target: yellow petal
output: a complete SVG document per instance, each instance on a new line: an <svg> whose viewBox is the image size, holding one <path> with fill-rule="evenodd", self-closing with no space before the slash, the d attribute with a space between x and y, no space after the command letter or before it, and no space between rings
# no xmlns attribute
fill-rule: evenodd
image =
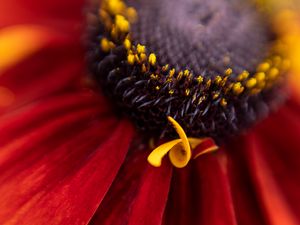
<svg viewBox="0 0 300 225"><path fill-rule="evenodd" d="M181 139L177 139L172 141L171 141L161 145L152 151L150 155L148 157L148 161L151 165L155 167L159 167L161 166L162 158L175 146L182 141Z"/></svg>
<svg viewBox="0 0 300 225"><path fill-rule="evenodd" d="M3 71L12 66L16 64L22 60L35 52L39 49L45 44L47 40L47 36L45 30L41 27L29 25L28 26L24 25L15 25L17 26L8 27L0 30L0 76Z"/></svg>
<svg viewBox="0 0 300 225"><path fill-rule="evenodd" d="M216 146L211 146L213 147L208 148L205 150L196 155L195 155L193 159L195 159L200 156L205 154L213 152L218 150L218 146L214 145Z"/></svg>
<svg viewBox="0 0 300 225"><path fill-rule="evenodd" d="M171 149L169 153L169 158L174 167L181 168L185 167L188 163L190 160L191 156L190 151L191 153L191 150L187 151L183 148L182 143L183 142L180 142Z"/></svg>

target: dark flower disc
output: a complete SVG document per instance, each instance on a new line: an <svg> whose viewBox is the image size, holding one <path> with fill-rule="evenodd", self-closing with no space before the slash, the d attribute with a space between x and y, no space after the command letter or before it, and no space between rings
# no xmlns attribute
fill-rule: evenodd
<svg viewBox="0 0 300 225"><path fill-rule="evenodd" d="M166 0L138 1L104 0L94 12L94 18L89 25L88 58L93 76L103 91L115 104L120 111L131 118L138 128L146 133L159 137L173 135L173 129L168 125L167 116L173 117L184 129L188 136L199 137L212 137L218 142L243 130L262 118L282 102L285 96L283 78L289 63L285 56L284 45L271 30L266 18L249 2L242 0L182 0L174 1Z"/></svg>

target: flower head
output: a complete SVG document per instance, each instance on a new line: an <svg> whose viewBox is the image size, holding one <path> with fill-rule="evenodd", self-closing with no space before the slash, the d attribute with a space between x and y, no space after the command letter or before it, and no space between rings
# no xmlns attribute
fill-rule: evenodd
<svg viewBox="0 0 300 225"><path fill-rule="evenodd" d="M84 26L84 20L81 12L87 6L81 1L63 1L40 2L33 0L22 2L13 0L0 7L0 224L130 224L134 225L147 224L207 224L211 225L252 224L293 225L299 223L299 135L300 131L299 108L299 96L292 91L292 97L287 96L286 89L294 90L290 80L285 78L289 60L295 63L296 50L289 47L299 45L299 27L296 13L284 11L285 5L259 3L263 13L249 4L241 1L196 1L139 1L105 0L92 6L88 13L87 32ZM239 133L270 113L269 117L245 133ZM80 40L87 33L87 49L82 47ZM204 154L216 149L215 140L220 147L214 154ZM160 164L159 168L152 167L147 160L152 162ZM275 30L268 27L274 20L277 25ZM291 64L292 72L297 71L297 64ZM162 156L169 152L170 161ZM278 20L284 23L284 27L278 26ZM91 71L95 81L88 78Z"/></svg>

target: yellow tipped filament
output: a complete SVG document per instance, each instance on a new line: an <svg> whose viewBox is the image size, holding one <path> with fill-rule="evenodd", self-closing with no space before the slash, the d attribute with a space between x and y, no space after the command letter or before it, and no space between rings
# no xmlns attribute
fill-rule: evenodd
<svg viewBox="0 0 300 225"><path fill-rule="evenodd" d="M260 72L265 72L269 70L271 66L268 62L263 62L265 63L261 63L257 68L257 71Z"/></svg>
<svg viewBox="0 0 300 225"><path fill-rule="evenodd" d="M239 95L244 91L244 88L240 82L238 82L234 84L232 88L234 94Z"/></svg>
<svg viewBox="0 0 300 225"><path fill-rule="evenodd" d="M155 66L157 59L156 60L156 55L153 53L152 52L149 56L149 59L148 60L151 66Z"/></svg>
<svg viewBox="0 0 300 225"><path fill-rule="evenodd" d="M137 47L137 52L140 53L138 54L145 53L146 49L144 45L138 44Z"/></svg>
<svg viewBox="0 0 300 225"><path fill-rule="evenodd" d="M184 70L184 75L185 77L189 76L190 72L189 70Z"/></svg>
<svg viewBox="0 0 300 225"><path fill-rule="evenodd" d="M130 26L129 22L128 22L124 16L120 15L116 15L115 20L115 24L118 30L119 30L123 33L125 33L129 32Z"/></svg>
<svg viewBox="0 0 300 225"><path fill-rule="evenodd" d="M174 94L174 90L172 88L170 91L169 89L169 94L172 95Z"/></svg>
<svg viewBox="0 0 300 225"><path fill-rule="evenodd" d="M225 105L226 107L228 103L227 102L225 98L222 98L220 102L221 106L225 107Z"/></svg>
<svg viewBox="0 0 300 225"><path fill-rule="evenodd" d="M204 81L204 80L202 76L201 75L196 78L199 85L200 84Z"/></svg>
<svg viewBox="0 0 300 225"><path fill-rule="evenodd" d="M121 0L106 0L105 2L109 11L112 15L121 14L123 13L126 7L125 3Z"/></svg>
<svg viewBox="0 0 300 225"><path fill-rule="evenodd" d="M215 83L219 85L222 81L222 77L218 75L218 76L215 77Z"/></svg>
<svg viewBox="0 0 300 225"><path fill-rule="evenodd" d="M138 15L136 10L134 10L136 9L132 7L128 7L126 11L126 15L128 18L129 22L134 23L138 20L137 19Z"/></svg>
<svg viewBox="0 0 300 225"><path fill-rule="evenodd" d="M277 78L279 74L279 70L276 68L272 68L268 71L267 78L272 80Z"/></svg>
<svg viewBox="0 0 300 225"><path fill-rule="evenodd" d="M129 54L127 57L127 60L130 65L133 65L135 62L135 56L133 54Z"/></svg>
<svg viewBox="0 0 300 225"><path fill-rule="evenodd" d="M183 72L181 71L180 71L177 76L177 80L181 80L183 76Z"/></svg>
<svg viewBox="0 0 300 225"><path fill-rule="evenodd" d="M255 87L256 83L257 85L257 80L254 78L250 78L246 83L246 87L250 89L254 87Z"/></svg>
<svg viewBox="0 0 300 225"><path fill-rule="evenodd" d="M130 40L126 38L123 43L124 47L128 50L131 49L131 45L132 47L131 42Z"/></svg>
<svg viewBox="0 0 300 225"><path fill-rule="evenodd" d="M227 76L230 76L233 72L234 71L230 68L228 68L225 72L226 77Z"/></svg>
<svg viewBox="0 0 300 225"><path fill-rule="evenodd" d="M101 41L100 45L102 50L105 52L109 52L111 49L115 47L114 43L105 38L102 38Z"/></svg>
<svg viewBox="0 0 300 225"><path fill-rule="evenodd" d="M190 95L190 89L186 89L185 91L185 95L188 96Z"/></svg>
<svg viewBox="0 0 300 225"><path fill-rule="evenodd" d="M173 77L175 73L175 69L174 68L170 70L169 73L169 77Z"/></svg>
<svg viewBox="0 0 300 225"><path fill-rule="evenodd" d="M238 81L242 81L248 78L249 76L249 72L247 71L243 71L237 78Z"/></svg>
<svg viewBox="0 0 300 225"><path fill-rule="evenodd" d="M140 56L140 61L143 62L147 60L147 57L145 53L141 53Z"/></svg>
<svg viewBox="0 0 300 225"><path fill-rule="evenodd" d="M259 72L255 74L254 77L254 79L255 77L258 82L259 83L265 80L266 76L267 75L263 72Z"/></svg>
<svg viewBox="0 0 300 225"><path fill-rule="evenodd" d="M162 71L164 71L164 72L168 70L169 68L169 64L167 64L162 67Z"/></svg>

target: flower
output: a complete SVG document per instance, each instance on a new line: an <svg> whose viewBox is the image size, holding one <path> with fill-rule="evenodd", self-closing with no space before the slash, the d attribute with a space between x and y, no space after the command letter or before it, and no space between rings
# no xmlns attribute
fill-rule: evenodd
<svg viewBox="0 0 300 225"><path fill-rule="evenodd" d="M91 90L84 61L84 51L80 44L83 16L81 11L84 7L84 1L63 1L40 2L32 0L25 2L13 0L2 5L0 11L0 148L0 224L154 224L229 224L254 224L291 225L299 223L300 197L298 193L299 181L299 145L298 141L300 130L299 112L300 108L299 95L295 93L280 109L248 132L224 144L216 153L203 155L181 169L174 168L166 158L158 169L148 164L147 158L152 150L127 119L116 115L109 100ZM298 29L286 29L291 27L284 26L281 30L289 41L296 41ZM151 56L150 64L155 64L155 57Z"/></svg>

